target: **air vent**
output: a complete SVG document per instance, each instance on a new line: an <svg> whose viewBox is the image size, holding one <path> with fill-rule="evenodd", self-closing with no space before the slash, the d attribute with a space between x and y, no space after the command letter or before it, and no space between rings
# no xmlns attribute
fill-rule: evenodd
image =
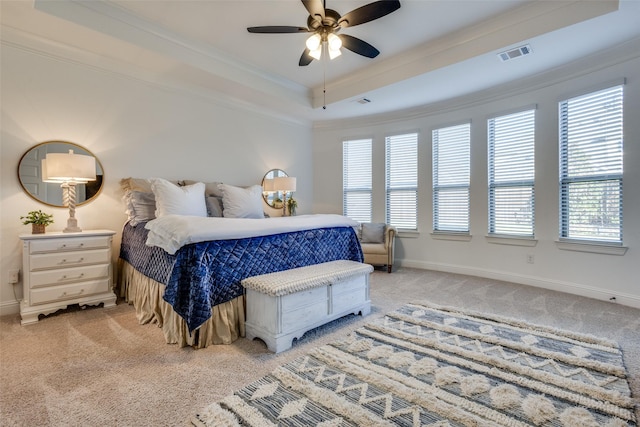
<svg viewBox="0 0 640 427"><path fill-rule="evenodd" d="M371 100L367 98L361 98L355 101L358 103L361 104L366 104L371 102Z"/></svg>
<svg viewBox="0 0 640 427"><path fill-rule="evenodd" d="M498 52L498 57L504 62L510 60L527 55L531 54L533 52L529 44L521 46L499 53Z"/></svg>

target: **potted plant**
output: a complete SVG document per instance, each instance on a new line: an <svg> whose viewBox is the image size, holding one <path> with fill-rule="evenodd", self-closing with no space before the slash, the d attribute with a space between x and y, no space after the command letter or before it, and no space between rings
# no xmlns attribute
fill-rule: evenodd
<svg viewBox="0 0 640 427"><path fill-rule="evenodd" d="M31 224L32 226L32 234L41 234L45 233L45 227L53 223L54 222L52 214L47 214L39 210L36 211L31 211L25 216L21 216L20 218L23 222L24 225Z"/></svg>
<svg viewBox="0 0 640 427"><path fill-rule="evenodd" d="M287 205L289 216L294 216L296 215L297 201L292 197L287 201Z"/></svg>

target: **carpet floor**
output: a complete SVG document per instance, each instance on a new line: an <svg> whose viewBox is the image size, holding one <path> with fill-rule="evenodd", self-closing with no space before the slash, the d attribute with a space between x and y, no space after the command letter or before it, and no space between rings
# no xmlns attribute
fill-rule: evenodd
<svg viewBox="0 0 640 427"><path fill-rule="evenodd" d="M293 348L277 355L268 351L262 341L241 339L230 345L196 350L165 344L161 330L152 325L138 325L134 308L121 302L113 309L89 308L84 310L73 307L42 319L36 324L22 327L18 315L0 317L0 426L173 426L188 425L194 414L275 370L323 345L347 339L359 328L406 304L421 301L518 319L540 325L607 338L619 342L634 403L638 405L640 394L640 310L619 305L531 287L461 275L400 267L391 274L378 270L371 275L372 313L367 317L348 316L311 331L294 343Z"/></svg>

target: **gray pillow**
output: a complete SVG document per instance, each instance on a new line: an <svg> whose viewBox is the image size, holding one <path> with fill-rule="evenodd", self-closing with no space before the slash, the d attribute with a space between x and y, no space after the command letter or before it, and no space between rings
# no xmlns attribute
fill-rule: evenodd
<svg viewBox="0 0 640 427"><path fill-rule="evenodd" d="M209 217L223 217L222 197L206 196L206 200L207 212Z"/></svg>
<svg viewBox="0 0 640 427"><path fill-rule="evenodd" d="M129 197L129 209L128 209L130 224L134 226L141 222L145 222L155 218L156 203L155 196L153 193L138 191L131 191Z"/></svg>
<svg viewBox="0 0 640 427"><path fill-rule="evenodd" d="M219 184L222 184L222 182L205 182L205 195L208 196L213 196L222 198L223 197L223 193L221 191L218 187ZM185 185L190 185L195 183L199 181L187 180L183 181Z"/></svg>
<svg viewBox="0 0 640 427"><path fill-rule="evenodd" d="M384 243L384 239L385 223L362 223L362 232L361 243Z"/></svg>
<svg viewBox="0 0 640 427"><path fill-rule="evenodd" d="M363 225L359 224L355 226L353 226L353 228L359 241L363 240L362 239L362 226Z"/></svg>

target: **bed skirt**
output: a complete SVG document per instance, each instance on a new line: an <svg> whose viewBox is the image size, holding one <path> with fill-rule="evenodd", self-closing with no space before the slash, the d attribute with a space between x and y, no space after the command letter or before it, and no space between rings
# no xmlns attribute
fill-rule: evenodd
<svg viewBox="0 0 640 427"><path fill-rule="evenodd" d="M219 304L213 307L212 316L190 335L185 320L177 314L169 304L163 300L165 285L154 280L137 271L132 265L119 257L118 262L118 295L134 306L140 324L154 323L163 330L166 342L172 344L178 344L182 347L204 348L210 345L219 344L229 344L241 337L245 337L245 300L243 295L225 303Z"/></svg>

